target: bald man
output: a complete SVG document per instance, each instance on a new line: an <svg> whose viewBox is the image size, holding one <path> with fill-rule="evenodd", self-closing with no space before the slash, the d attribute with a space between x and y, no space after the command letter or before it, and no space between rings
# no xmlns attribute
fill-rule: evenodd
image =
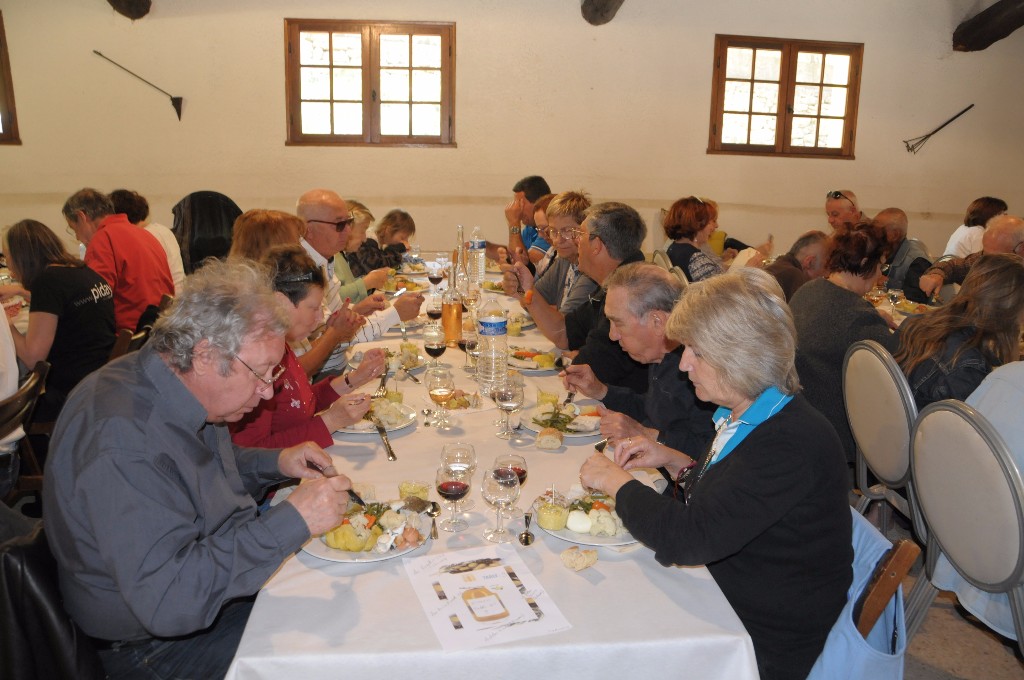
<svg viewBox="0 0 1024 680"><path fill-rule="evenodd" d="M926 248L920 241L907 237L908 229L908 218L905 212L898 208L886 208L878 213L873 220L874 227L884 229L892 254L889 258L886 288L897 290L903 290L907 299L924 304L930 298L919 287L920 276L932 265L932 259Z"/></svg>
<svg viewBox="0 0 1024 680"><path fill-rule="evenodd" d="M961 284L973 265L984 254L1013 253L1024 258L1024 221L1020 217L1009 215L997 215L987 222L982 241L982 251L971 254L964 258L951 258L938 261L920 277L919 287L928 296L934 295L944 284Z"/></svg>
<svg viewBox="0 0 1024 680"><path fill-rule="evenodd" d="M825 210L828 221L835 233L845 231L856 224L869 221L860 209L856 195L848 189L829 191L826 195Z"/></svg>

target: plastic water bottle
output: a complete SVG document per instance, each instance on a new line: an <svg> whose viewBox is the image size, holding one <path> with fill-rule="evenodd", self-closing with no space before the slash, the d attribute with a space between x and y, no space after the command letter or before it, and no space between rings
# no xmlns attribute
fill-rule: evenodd
<svg viewBox="0 0 1024 680"><path fill-rule="evenodd" d="M471 283L480 286L483 282L486 269L486 242L482 235L482 231L480 226L475 226L471 234L469 252L469 275Z"/></svg>
<svg viewBox="0 0 1024 680"><path fill-rule="evenodd" d="M504 382L508 369L507 324L506 312L493 296L478 311L478 336L480 353L477 366L478 379L485 395L489 394L491 387Z"/></svg>

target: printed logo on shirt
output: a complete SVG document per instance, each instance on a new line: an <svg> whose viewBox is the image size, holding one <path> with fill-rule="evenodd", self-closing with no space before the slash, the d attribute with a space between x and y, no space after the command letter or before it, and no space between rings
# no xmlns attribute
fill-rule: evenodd
<svg viewBox="0 0 1024 680"><path fill-rule="evenodd" d="M103 299L112 298L112 289L105 281L94 285L91 289L91 293L93 297L93 302L95 303Z"/></svg>

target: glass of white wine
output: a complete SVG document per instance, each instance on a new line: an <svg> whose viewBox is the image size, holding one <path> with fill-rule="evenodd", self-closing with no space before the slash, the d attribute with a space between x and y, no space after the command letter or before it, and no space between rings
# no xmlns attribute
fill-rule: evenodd
<svg viewBox="0 0 1024 680"><path fill-rule="evenodd" d="M425 383L431 400L440 407L437 413L437 428L446 430L449 426L448 413L446 409L446 405L454 395L454 379L448 368L440 367L428 369L425 376Z"/></svg>

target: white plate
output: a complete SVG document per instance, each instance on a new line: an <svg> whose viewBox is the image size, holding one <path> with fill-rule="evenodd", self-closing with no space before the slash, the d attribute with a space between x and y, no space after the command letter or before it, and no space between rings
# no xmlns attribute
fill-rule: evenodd
<svg viewBox="0 0 1024 680"><path fill-rule="evenodd" d="M540 412L540 407L536 406L524 411L521 416L521 422L522 426L534 432L538 432L544 427L533 422L533 417ZM589 432L563 432L563 438L580 438L600 436L599 428Z"/></svg>
<svg viewBox="0 0 1024 680"><path fill-rule="evenodd" d="M397 426L385 428L387 432L391 432L409 427L417 422L416 410L409 406L404 404L399 404L400 409L405 415L405 420ZM376 428L372 422L363 420L356 424L363 427L347 426L336 431L337 433L358 434L377 434Z"/></svg>
<svg viewBox="0 0 1024 680"><path fill-rule="evenodd" d="M322 536L311 539L302 547L302 551L321 559L334 562L345 563L372 563L387 560L406 555L418 549L427 543L429 535L420 545L399 550L391 550L387 553L365 552L351 552L334 549L327 546Z"/></svg>
<svg viewBox="0 0 1024 680"><path fill-rule="evenodd" d="M628 531L613 537L601 537L578 533L565 529L554 531L542 528L548 534L565 541L576 544L586 546L610 546L614 547L630 545L638 542Z"/></svg>
<svg viewBox="0 0 1024 680"><path fill-rule="evenodd" d="M537 374L548 373L561 370L554 366L550 368L539 368L534 360L530 359L517 359L511 356L515 350L510 345L509 350L508 366L519 370L525 374ZM537 351L536 348L523 347L519 347L518 350ZM546 349L545 353L553 351Z"/></svg>
<svg viewBox="0 0 1024 680"><path fill-rule="evenodd" d="M413 373L425 370L429 359L421 355L418 355L418 363L414 366L408 368L409 371ZM361 352L356 352L348 357L348 365L354 369L360 365L362 358ZM396 326L396 330L400 333L400 329ZM394 372L389 370L389 373L394 374ZM409 330L408 325L406 330ZM372 382L367 384L373 384Z"/></svg>
<svg viewBox="0 0 1024 680"><path fill-rule="evenodd" d="M426 277L429 273L429 269L420 270L411 270L407 269L407 265L403 264L398 270L397 268L397 274L401 276L407 276Z"/></svg>
<svg viewBox="0 0 1024 680"><path fill-rule="evenodd" d="M524 314L524 320L521 325L521 329L524 330L535 328L537 324L530 315ZM508 336L511 337L517 337L515 336Z"/></svg>

